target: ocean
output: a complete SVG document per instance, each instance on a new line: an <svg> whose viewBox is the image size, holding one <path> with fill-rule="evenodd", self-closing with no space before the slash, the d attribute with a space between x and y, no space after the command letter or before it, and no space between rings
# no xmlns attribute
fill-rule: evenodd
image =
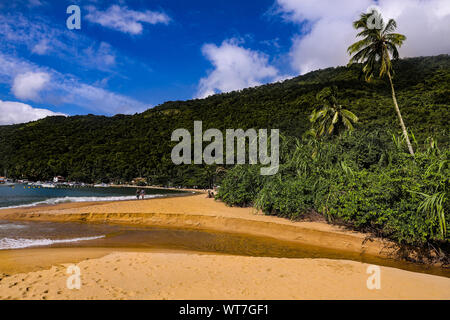
<svg viewBox="0 0 450 320"><path fill-rule="evenodd" d="M0 221L0 250L60 245L69 245L73 243L87 242L104 238L108 235L117 231L117 227L72 223L20 222ZM131 200L136 199L136 188L132 187L65 187L45 188L41 186L32 186L21 184L13 185L0 185L0 209L29 207L74 202L85 202ZM160 189L146 189L145 199L153 198L180 192Z"/></svg>
<svg viewBox="0 0 450 320"><path fill-rule="evenodd" d="M0 185L0 209L5 208L10 208L27 207L41 205L48 205L71 202L102 201L133 200L137 198L135 197L136 188L128 187L65 187L45 188L41 186L32 186L20 184L14 185ZM173 191L157 189L146 189L146 194L145 198L151 198L161 196L170 193L174 193Z"/></svg>

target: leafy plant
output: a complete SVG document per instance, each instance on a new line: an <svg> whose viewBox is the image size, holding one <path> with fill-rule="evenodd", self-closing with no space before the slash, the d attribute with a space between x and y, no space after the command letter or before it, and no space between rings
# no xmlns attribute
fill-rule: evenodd
<svg viewBox="0 0 450 320"><path fill-rule="evenodd" d="M439 220L440 234L441 238L444 239L447 234L446 219L445 215L444 204L447 201L445 192L440 192L429 195L421 192L417 193L424 197L424 199L419 205L418 210L423 212L427 214L427 216L434 220Z"/></svg>
<svg viewBox="0 0 450 320"><path fill-rule="evenodd" d="M322 106L320 110L314 110L309 118L313 126L307 133L316 138L326 135L331 135L336 132L340 132L344 128L350 131L354 130L353 123L358 122L358 117L350 111L342 107L338 102L336 97L337 93L337 86L325 88L317 94L316 99L321 102Z"/></svg>
<svg viewBox="0 0 450 320"><path fill-rule="evenodd" d="M286 137L282 140L280 170L276 175L261 179L255 166L238 166L229 170L220 191L225 202L237 205L253 205L267 214L285 217L292 219L301 219L306 213L313 212L321 213L328 221L342 222L359 230L367 231L403 244L425 247L429 244L440 247L449 242L447 227L449 223L447 196L450 172L448 164L449 150L440 150L435 148L433 152L429 152L429 143L418 146L415 158L411 158L404 148L395 146L398 139L392 139L387 130L359 130L335 139L317 140L302 140ZM243 196L250 200L242 201L235 201Z"/></svg>

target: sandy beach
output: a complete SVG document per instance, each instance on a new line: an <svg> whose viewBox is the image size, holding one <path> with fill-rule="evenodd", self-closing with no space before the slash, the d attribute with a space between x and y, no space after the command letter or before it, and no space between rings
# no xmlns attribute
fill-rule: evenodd
<svg viewBox="0 0 450 320"><path fill-rule="evenodd" d="M366 273L367 265L355 262L323 259L286 259L168 253L152 253L118 252L109 254L101 258L85 260L77 264L81 272L81 289L67 289L66 282L68 277L66 273L67 264L56 265L49 269L35 272L18 274L2 279L0 283L0 299L6 299L450 299L450 279L415 273L389 268L381 267L381 289L369 290L366 285L368 275Z"/></svg>
<svg viewBox="0 0 450 320"><path fill-rule="evenodd" d="M368 269L369 264L341 259L298 259L239 256L190 252L164 251L160 252L135 248L41 248L37 249L7 250L0 252L0 299L450 299L450 278L381 266L381 288L372 290L367 289ZM125 225L154 226L244 233L250 235L269 237L300 244L315 245L356 255L370 255L381 258L389 256L393 251L391 243L378 239L368 239L366 235L321 222L295 222L275 217L265 216L251 208L230 208L201 194L192 196L136 201L127 201L100 203L65 204L49 207L40 207L0 210L0 219L7 220L52 221L119 224ZM81 289L68 289L66 283L69 276L66 272L70 264L80 267Z"/></svg>

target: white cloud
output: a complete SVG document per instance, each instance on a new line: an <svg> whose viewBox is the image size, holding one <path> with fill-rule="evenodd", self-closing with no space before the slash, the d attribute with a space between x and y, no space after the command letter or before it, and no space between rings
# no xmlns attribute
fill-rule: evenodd
<svg viewBox="0 0 450 320"><path fill-rule="evenodd" d="M29 105L17 102L5 101L0 100L0 125L6 125L22 123L33 121L49 116L53 116L60 115L65 116L65 114L60 113L56 113L46 109L34 108Z"/></svg>
<svg viewBox="0 0 450 320"><path fill-rule="evenodd" d="M91 62L95 62L97 64L102 64L106 66L114 65L116 62L116 57L112 52L112 48L108 43L102 42L101 42L97 48L94 45L87 48L82 51L86 56L91 57Z"/></svg>
<svg viewBox="0 0 450 320"><path fill-rule="evenodd" d="M0 83L8 84L12 84L12 91L18 97L29 100L61 105L66 104L75 105L87 110L109 114L142 112L150 107L150 105L145 104L132 98L103 89L90 84L84 83L72 75L68 74L62 74L53 69L40 67L28 61L4 54L0 52ZM43 74L48 74L48 81L46 82L46 76Z"/></svg>
<svg viewBox="0 0 450 320"><path fill-rule="evenodd" d="M277 0L278 8L277 12L282 14L286 21L302 24L302 32L293 38L293 45L290 52L292 68L301 73L305 73L320 68L347 64L349 57L346 50L349 45L356 41L355 37L357 33L352 26L352 22L357 19L360 13L365 11L372 6L377 5L386 19L392 18L396 19L398 26L397 32L407 35L407 40L400 50L401 56L409 56L432 55L446 53L450 53L450 41L443 41L443 35L448 35L450 31L450 1L446 0L381 0L377 2L373 0L343 0L339 1L329 0L318 1L314 0Z"/></svg>
<svg viewBox="0 0 450 320"><path fill-rule="evenodd" d="M86 16L87 20L115 30L134 35L141 34L143 30L143 23L154 24L162 23L163 24L167 24L170 22L170 18L165 13L150 11L141 12L128 9L127 7L122 7L117 5L113 5L105 11L101 11L92 6L87 6L86 8L89 12Z"/></svg>
<svg viewBox="0 0 450 320"><path fill-rule="evenodd" d="M431 0L427 1L413 0L404 1L396 0L387 1L385 0L380 0L379 5L385 17L393 18L397 21L398 27L398 32L407 35L407 40L400 50L400 53L405 56L417 56L432 55L446 53L450 53L450 42L447 37L450 33L450 1L446 0Z"/></svg>
<svg viewBox="0 0 450 320"><path fill-rule="evenodd" d="M40 100L39 93L50 80L50 75L44 72L28 72L26 73L17 75L14 80L13 84L12 89L13 94L18 98L26 100L31 100L35 101Z"/></svg>
<svg viewBox="0 0 450 320"><path fill-rule="evenodd" d="M322 19L325 17L338 19L345 18L352 18L355 13L366 9L371 4L371 0L342 0L338 1L334 0L278 0L277 2L279 6L278 12L282 13L287 20L297 22L306 20L315 21Z"/></svg>
<svg viewBox="0 0 450 320"><path fill-rule="evenodd" d="M41 6L45 3L41 2L41 0L27 0L28 4L28 6L32 7L36 7Z"/></svg>
<svg viewBox="0 0 450 320"><path fill-rule="evenodd" d="M39 16L34 17L31 19L19 13L5 15L0 13L0 51L5 52L16 52L18 47L24 46L34 54L39 55L46 55L74 64L90 69L101 70L99 71L109 72L119 65L123 65L125 61L129 63L129 59L122 56L108 43L91 39L83 34L70 31L66 28L62 28Z"/></svg>
<svg viewBox="0 0 450 320"><path fill-rule="evenodd" d="M264 82L269 82L281 79L277 69L269 64L267 56L262 53L241 47L236 39L225 40L219 47L213 44L205 44L202 48L203 55L214 65L214 70L209 73L207 77L201 79L199 85L197 96L201 98L220 92L227 92L244 88L260 85Z"/></svg>
<svg viewBox="0 0 450 320"><path fill-rule="evenodd" d="M34 53L39 55L43 55L47 53L50 49L49 44L49 40L47 39L41 39L38 43L33 46L32 51Z"/></svg>

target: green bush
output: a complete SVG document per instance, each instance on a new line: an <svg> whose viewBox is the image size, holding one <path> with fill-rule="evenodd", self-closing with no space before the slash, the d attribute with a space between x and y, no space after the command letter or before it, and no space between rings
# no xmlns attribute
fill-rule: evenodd
<svg viewBox="0 0 450 320"><path fill-rule="evenodd" d="M309 141L283 137L280 152L280 170L275 176L260 177L258 167L248 165L236 166L227 173L218 196L230 205L253 205L267 214L296 219L302 218L303 214L310 211L322 213L329 221L342 222L359 230L367 231L393 240L399 243L424 246L428 243L450 243L447 228L450 224L448 199L449 193L449 150L440 151L429 139L425 145L416 144L416 155L414 159L407 153L402 141L383 129L367 132L361 131L322 141Z"/></svg>
<svg viewBox="0 0 450 320"><path fill-rule="evenodd" d="M303 212L310 210L314 207L314 186L312 181L306 178L300 179L289 178L288 180L281 180L281 176L278 177L269 181L258 194L256 198L255 205L258 209L262 209L266 213L294 219L298 218Z"/></svg>
<svg viewBox="0 0 450 320"><path fill-rule="evenodd" d="M254 204L255 197L259 192L263 184L263 176L260 176L259 166L237 165L230 170L222 181L221 186L218 192L218 198L222 199L225 203L231 206L250 206Z"/></svg>

